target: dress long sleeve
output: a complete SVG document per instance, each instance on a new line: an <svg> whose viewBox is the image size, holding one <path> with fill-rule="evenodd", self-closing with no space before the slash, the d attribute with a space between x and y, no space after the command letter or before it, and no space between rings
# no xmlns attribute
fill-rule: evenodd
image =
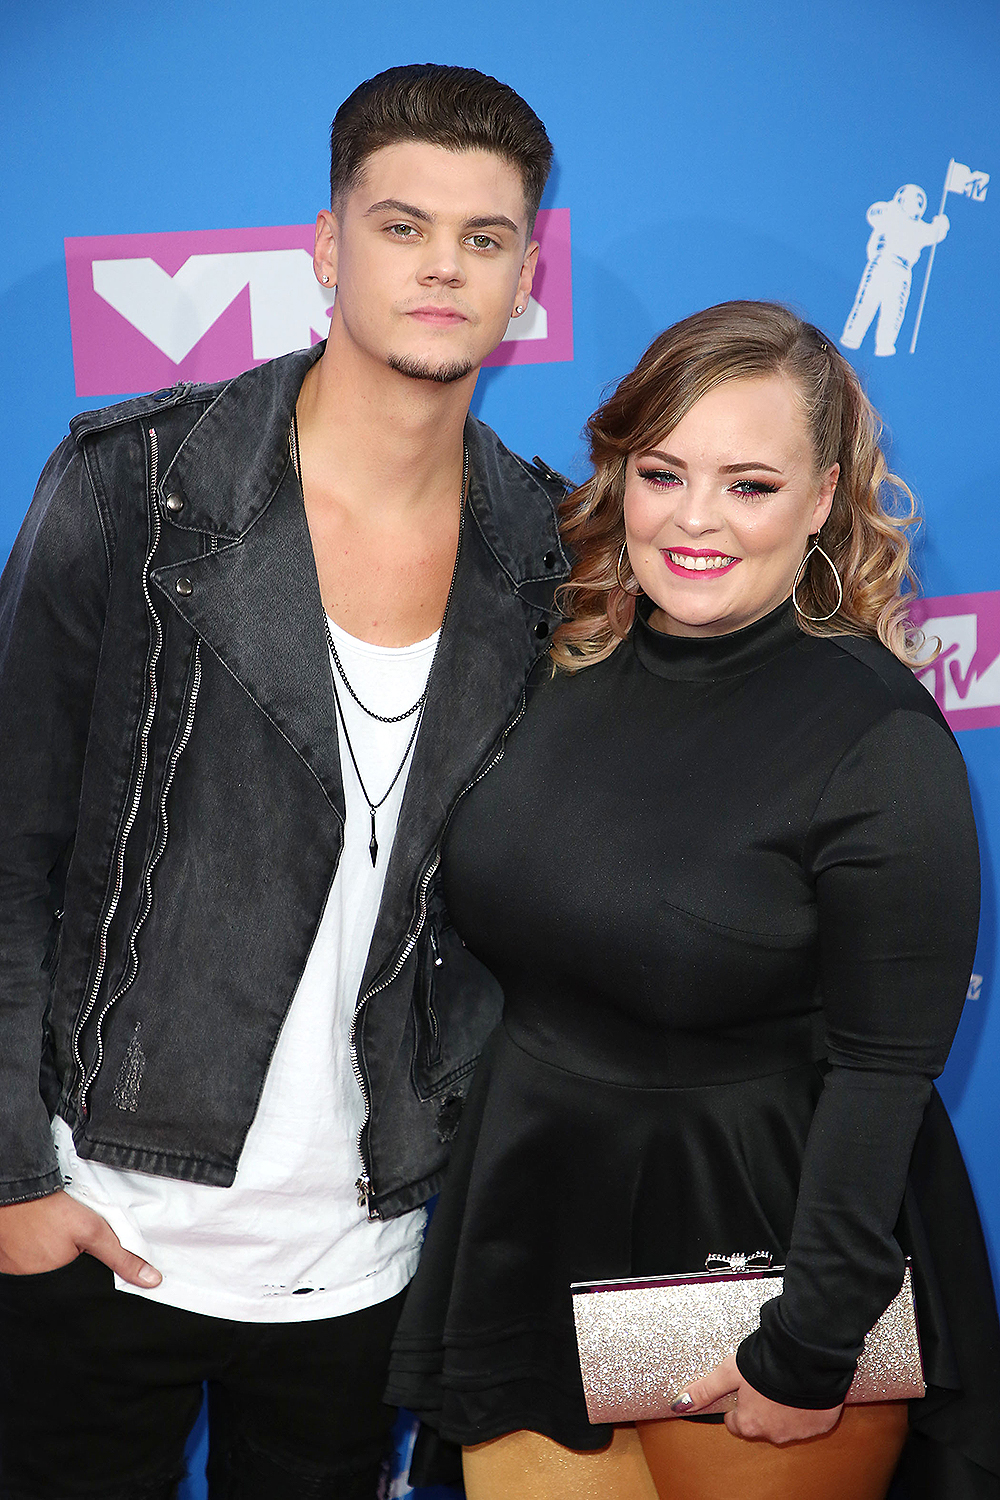
<svg viewBox="0 0 1000 1500"><path fill-rule="evenodd" d="M842 758L824 791L810 825L804 863L815 881L818 917L819 975L829 1066L806 1144L782 1297L765 1306L760 1332L743 1343L737 1360L743 1375L762 1393L787 1405L825 1407L838 1403L850 1383L863 1338L900 1286L904 1258L893 1237L915 1140L934 1079L944 1066L962 1007L975 952L979 891L978 851L965 771L959 750L945 728L922 714L899 709L870 729Z"/></svg>

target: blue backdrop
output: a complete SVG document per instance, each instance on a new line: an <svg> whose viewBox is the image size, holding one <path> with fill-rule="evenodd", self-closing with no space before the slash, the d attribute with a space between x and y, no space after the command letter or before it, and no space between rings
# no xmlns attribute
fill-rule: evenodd
<svg viewBox="0 0 1000 1500"><path fill-rule="evenodd" d="M895 355L874 355L872 327L852 357L888 423L893 464L919 494L927 519L919 564L929 596L978 596L930 613L973 620L961 661L985 706L960 738L971 772L985 857L985 912L972 995L942 1087L963 1143L994 1252L1000 1241L995 901L1000 843L1000 689L986 645L1000 605L1000 510L991 489L1000 391L998 195L982 178L1000 167L1000 120L995 107L1000 19L994 0L839 0L677 3L673 0L558 0L431 11L399 0L358 7L304 0L74 1L3 2L0 29L0 153L5 209L0 251L2 477L0 555L5 557L42 464L75 410L112 400L76 397L63 237L304 224L326 203L326 132L334 108L359 80L395 62L431 59L473 65L509 81L537 108L555 142L558 163L543 205L571 210L575 358L485 370L474 406L516 450L581 475L580 427L608 384L628 369L657 330L693 309L734 296L788 300L839 339L863 274L885 317L904 300L905 260L940 208L949 162L957 160L945 206L951 227L936 249L915 353L909 352L930 249L921 250ZM880 244L865 215L911 183L925 194L883 212ZM978 618L979 651L966 649Z"/></svg>

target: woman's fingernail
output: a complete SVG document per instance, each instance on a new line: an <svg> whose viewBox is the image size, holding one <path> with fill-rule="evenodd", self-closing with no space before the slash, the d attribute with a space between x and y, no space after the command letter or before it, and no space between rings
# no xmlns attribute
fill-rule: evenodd
<svg viewBox="0 0 1000 1500"><path fill-rule="evenodd" d="M685 1392L674 1400L671 1406L671 1411L678 1414L686 1411L695 1404L691 1395Z"/></svg>

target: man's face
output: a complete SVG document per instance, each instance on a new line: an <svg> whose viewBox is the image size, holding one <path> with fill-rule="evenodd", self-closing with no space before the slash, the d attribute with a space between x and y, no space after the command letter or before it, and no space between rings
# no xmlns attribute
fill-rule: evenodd
<svg viewBox="0 0 1000 1500"><path fill-rule="evenodd" d="M414 378L450 381L470 374L501 341L516 304L526 305L539 246L527 242L527 217L522 182L515 167L486 150L452 152L424 142L405 142L382 148L368 158L360 185L331 212L321 213L317 222L316 273L338 287L330 339L346 338L358 352Z"/></svg>

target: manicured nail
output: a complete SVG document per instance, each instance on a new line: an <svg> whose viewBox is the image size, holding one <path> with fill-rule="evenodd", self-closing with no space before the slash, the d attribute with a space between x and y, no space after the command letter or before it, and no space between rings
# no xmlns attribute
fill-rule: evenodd
<svg viewBox="0 0 1000 1500"><path fill-rule="evenodd" d="M695 1404L694 1400L690 1394L685 1392L675 1399L671 1406L671 1411L677 1414L685 1412Z"/></svg>

